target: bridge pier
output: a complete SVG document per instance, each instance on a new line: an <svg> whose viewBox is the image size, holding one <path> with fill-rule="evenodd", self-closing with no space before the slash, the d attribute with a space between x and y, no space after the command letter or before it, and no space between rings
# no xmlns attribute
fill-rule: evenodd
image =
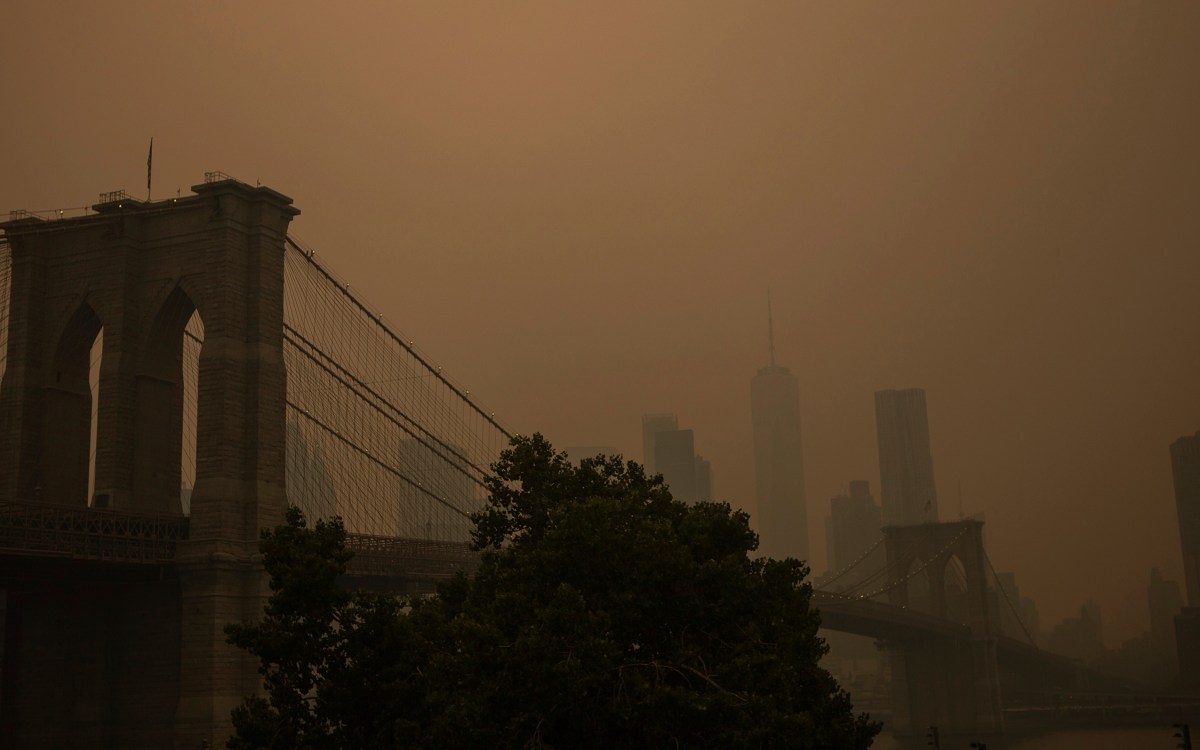
<svg viewBox="0 0 1200 750"><path fill-rule="evenodd" d="M117 575L95 591L66 584L52 596L21 589L7 598L0 714L6 724L0 747L176 747L223 746L230 729L230 709L262 688L254 662L225 642L224 625L260 616L268 584L257 552L259 531L281 522L287 503L285 488L286 375L283 358L284 245L289 222L298 212L289 198L269 189L217 178L193 188L195 196L154 203L123 199L97 205L91 216L56 221L22 219L2 225L13 258L6 372L0 396L0 503L76 505L180 519L182 400L181 349L185 326L195 312L205 324L197 387L196 470L188 538L177 546L173 564L162 570L171 590L155 590L144 624L107 611L140 590ZM90 418L89 353L99 331L104 330L97 425L95 498L86 497ZM121 728L144 694L154 697L140 733ZM75 660L52 656L62 644L86 645L88 653ZM171 626L152 638L133 636L161 623ZM77 715L76 723L37 719L43 715ZM0 589L12 588L6 560ZM81 685L78 694L62 694L61 685Z"/></svg>
<svg viewBox="0 0 1200 750"><path fill-rule="evenodd" d="M894 640L888 644L891 659L893 725L897 734L919 734L930 726L938 726L945 734L999 734L1004 728L1000 675L996 657L996 639L990 614L982 539L982 521L964 521L953 523L932 523L884 529L890 603L906 608L924 601L934 615L945 619L951 614L945 593L945 570L950 561L956 558L962 566L965 580L966 611L956 614L969 629L970 637L966 641L915 637ZM910 581L917 579L927 581L930 591L910 591Z"/></svg>
<svg viewBox="0 0 1200 750"><path fill-rule="evenodd" d="M915 638L889 644L892 679L892 722L898 734L921 734L928 726L938 726L946 734L998 733L1003 730L1003 713L998 686L989 675L989 665L995 666L995 642L984 639L973 639L968 642Z"/></svg>
<svg viewBox="0 0 1200 750"><path fill-rule="evenodd" d="M198 559L176 565L180 580L182 619L179 644L181 665L178 707L174 721L174 739L176 748L198 748L204 740L214 747L220 747L232 732L231 711L247 697L260 691L261 679L257 672L257 661L225 641L224 624L255 619L261 614L268 592L262 566L230 556L225 559L208 560Z"/></svg>
<svg viewBox="0 0 1200 750"><path fill-rule="evenodd" d="M67 747L170 747L180 669L178 645L180 617L178 583L169 571L152 566L119 566L71 561L30 561L6 557L0 563L4 567L3 650L0 675L0 748L56 749Z"/></svg>

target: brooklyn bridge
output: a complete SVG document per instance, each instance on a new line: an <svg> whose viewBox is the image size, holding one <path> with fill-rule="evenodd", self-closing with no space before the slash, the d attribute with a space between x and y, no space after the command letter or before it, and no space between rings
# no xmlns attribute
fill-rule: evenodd
<svg viewBox="0 0 1200 750"><path fill-rule="evenodd" d="M218 746L230 732L229 710L260 688L255 662L225 642L224 624L254 618L263 606L268 588L256 545L260 530L279 523L289 502L313 517L342 516L354 551L347 582L418 594L475 563L469 547L470 514L483 505L489 468L511 436L503 423L333 273L321 255L288 233L298 209L280 192L210 172L189 196L150 203L111 193L81 216L11 215L0 247L0 747L198 747L202 741ZM877 638L892 661L892 727L902 733L937 724L950 731L996 733L1004 730L1006 700L1048 690L1108 689L1111 685L1073 661L1041 651L1024 632L1002 632L999 611L1010 606L986 554L982 522L964 521L887 528L878 543L812 595L826 628Z"/></svg>

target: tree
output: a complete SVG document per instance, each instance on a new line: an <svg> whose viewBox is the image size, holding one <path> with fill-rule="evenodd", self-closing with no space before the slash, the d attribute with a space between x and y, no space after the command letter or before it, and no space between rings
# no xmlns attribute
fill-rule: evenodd
<svg viewBox="0 0 1200 750"><path fill-rule="evenodd" d="M802 563L749 557L758 544L746 514L719 503L692 506L673 500L659 477L648 478L639 465L610 457L586 460L577 469L538 435L516 438L494 467L488 506L475 516L474 543L482 559L473 579L460 576L429 599L406 601L338 590L334 582L347 557L337 541L340 523L319 523L309 532L298 511L289 512L288 525L264 535L263 551L274 593L262 623L232 627L230 638L259 657L267 686L267 697L249 700L234 716L238 734L229 747L496 747L623 748L642 747L867 748L879 726L853 713L848 697L817 663L824 650Z"/></svg>

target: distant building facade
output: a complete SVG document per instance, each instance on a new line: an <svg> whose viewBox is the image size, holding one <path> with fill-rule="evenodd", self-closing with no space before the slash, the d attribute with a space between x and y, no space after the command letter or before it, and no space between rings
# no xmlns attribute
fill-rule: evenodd
<svg viewBox="0 0 1200 750"><path fill-rule="evenodd" d="M286 465L285 477L288 502L304 511L310 520L343 515L345 510L339 503L332 472L326 461L322 444L318 438L310 442L297 417L293 416L288 420L285 461ZM190 491L188 496L189 506L191 496Z"/></svg>
<svg viewBox="0 0 1200 750"><path fill-rule="evenodd" d="M658 432L667 431L673 431L678 429L678 420L675 414L659 413L655 414L646 414L642 416L643 465L648 475L662 473L657 464L655 449L655 436Z"/></svg>
<svg viewBox="0 0 1200 750"><path fill-rule="evenodd" d="M694 447L694 432L689 430L663 430L655 433L654 450L657 471L661 474L674 499L693 504L697 502L696 479L696 459Z"/></svg>
<svg viewBox="0 0 1200 750"><path fill-rule="evenodd" d="M908 525L938 521L938 509L926 405L926 395L924 389L915 388L902 390L883 390L875 393L875 403L883 521L885 525Z"/></svg>
<svg viewBox="0 0 1200 750"><path fill-rule="evenodd" d="M1174 624L1176 616L1181 613L1183 604L1181 592L1177 582L1164 579L1158 568L1152 568L1147 593L1150 618L1150 644L1155 664L1173 666L1177 665L1177 649Z"/></svg>
<svg viewBox="0 0 1200 750"><path fill-rule="evenodd" d="M456 513L446 513L446 506L468 511L478 506L477 495L482 490L473 484L461 466L465 451L458 446L435 443L410 438L399 441L399 467L415 483L403 482L398 486L399 502L396 509L397 536L427 539L467 539L473 524L470 519Z"/></svg>
<svg viewBox="0 0 1200 750"><path fill-rule="evenodd" d="M775 363L773 328L768 304L769 342L769 365L758 370L751 382L751 409L755 466L757 513L757 528L760 538L760 554L776 558L793 557L806 561L810 558L798 382L788 369Z"/></svg>
<svg viewBox="0 0 1200 750"><path fill-rule="evenodd" d="M696 502L712 502L714 498L713 489L713 482L711 462L698 454L695 458L695 462Z"/></svg>
<svg viewBox="0 0 1200 750"><path fill-rule="evenodd" d="M1065 619L1050 632L1047 641L1047 649L1055 653L1085 661L1092 661L1100 657L1105 651L1103 641L1100 608L1095 602L1089 600L1081 607L1079 617Z"/></svg>
<svg viewBox="0 0 1200 750"><path fill-rule="evenodd" d="M993 607L1000 632L1010 637L1025 641L1030 641L1040 646L1043 639L1040 629L1040 619L1036 604L1032 598L1022 595L1016 581L1016 575L1012 572L996 572L996 582L999 588Z"/></svg>
<svg viewBox="0 0 1200 750"><path fill-rule="evenodd" d="M1187 688L1200 688L1200 431L1193 436L1181 437L1170 446L1170 453L1184 571L1187 605L1175 619L1175 628L1180 686Z"/></svg>
<svg viewBox="0 0 1200 750"><path fill-rule="evenodd" d="M830 570L839 572L849 567L881 537L881 511L871 494L869 482L865 480L854 480L849 483L849 493L837 496L830 500L829 533L827 541Z"/></svg>
<svg viewBox="0 0 1200 750"><path fill-rule="evenodd" d="M1193 436L1181 437L1170 446L1170 451L1185 580L1187 605L1191 607L1200 607L1200 431Z"/></svg>

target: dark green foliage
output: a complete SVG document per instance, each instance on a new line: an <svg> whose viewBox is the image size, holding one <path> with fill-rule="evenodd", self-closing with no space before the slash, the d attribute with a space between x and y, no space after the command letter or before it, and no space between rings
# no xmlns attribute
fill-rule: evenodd
<svg viewBox="0 0 1200 750"><path fill-rule="evenodd" d="M489 506L476 517L475 543L483 558L473 580L459 577L433 598L409 602L337 590L334 581L346 562L340 523L320 523L308 531L298 510L289 513L288 525L264 536L263 550L275 593L262 623L230 627L230 639L262 659L267 698L250 700L236 712L234 748L535 748L867 748L879 727L852 713L848 699L817 662L824 651L800 562L749 558L757 543L746 515L723 504L685 505L672 499L659 478L646 478L640 466L610 458L587 460L577 469L538 435L515 439L495 467Z"/></svg>

